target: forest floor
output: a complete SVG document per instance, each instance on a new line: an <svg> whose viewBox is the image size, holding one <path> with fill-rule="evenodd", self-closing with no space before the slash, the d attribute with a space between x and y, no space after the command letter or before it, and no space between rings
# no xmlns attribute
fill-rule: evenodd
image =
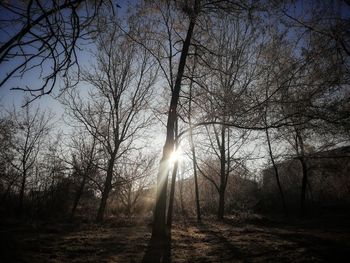
<svg viewBox="0 0 350 263"><path fill-rule="evenodd" d="M205 218L201 225L192 220L178 220L174 223L171 242L167 244L155 244L150 242L151 232L151 226L144 223L132 223L128 221L108 220L105 224L82 223L43 223L39 224L29 223L20 225L13 222L0 224L0 262L142 262L142 260L149 262L345 262L350 251L350 228L348 218L329 219L325 218L317 218L305 220L289 219L290 220L274 219L255 215L243 216L227 216L223 222L218 222L212 218Z"/></svg>

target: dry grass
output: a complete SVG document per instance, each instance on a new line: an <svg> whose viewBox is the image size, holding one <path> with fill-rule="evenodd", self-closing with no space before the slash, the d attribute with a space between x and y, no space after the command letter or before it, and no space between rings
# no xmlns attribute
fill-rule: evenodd
<svg viewBox="0 0 350 263"><path fill-rule="evenodd" d="M165 262L338 262L344 262L344 258L350 250L350 233L347 224L340 225L317 223L313 220L309 221L273 221L257 217L244 218L235 216L219 223L212 219L206 219L201 225L194 222L175 223L172 233L172 242L167 246L150 247L150 226L140 224L125 226L125 224L109 222L103 225L83 223L85 224L53 224L20 226L16 224L1 226L1 249L0 262L141 262L145 255L152 249L166 250L161 252L159 258L148 258L148 262L160 261Z"/></svg>

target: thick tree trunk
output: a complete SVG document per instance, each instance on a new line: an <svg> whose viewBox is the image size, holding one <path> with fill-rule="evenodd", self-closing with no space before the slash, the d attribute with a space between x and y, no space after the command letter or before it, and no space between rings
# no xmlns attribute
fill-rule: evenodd
<svg viewBox="0 0 350 263"><path fill-rule="evenodd" d="M219 197L219 203L218 214L218 218L219 220L223 220L224 216L225 200L225 191L222 191L220 188Z"/></svg>
<svg viewBox="0 0 350 263"><path fill-rule="evenodd" d="M104 186L104 190L103 190L100 204L97 215L96 220L98 222L102 222L104 218L104 215L107 202L109 194L111 190L113 174L114 163L115 161L116 152L114 153L113 153L108 163L107 174Z"/></svg>
<svg viewBox="0 0 350 263"><path fill-rule="evenodd" d="M167 222L167 227L170 229L172 225L173 206L174 200L175 190L176 178L178 167L178 160L176 160L174 164L172 176L171 181L171 187L169 197L168 211ZM175 128L175 138L177 138L178 130L177 121L176 119ZM177 141L175 147L174 151L176 151L178 148L178 143Z"/></svg>
<svg viewBox="0 0 350 263"><path fill-rule="evenodd" d="M178 167L178 161L176 161L174 165L171 181L171 186L169 200L168 212L167 221L167 226L170 230L171 229L173 216L173 207L175 191L176 178Z"/></svg>
<svg viewBox="0 0 350 263"><path fill-rule="evenodd" d="M180 58L178 70L176 79L172 95L169 109L168 114L167 127L166 140L165 144L163 148L163 155L161 160L159 169L157 177L157 189L155 210L154 215L154 219L152 231L152 238L167 238L169 233L166 228L166 215L167 187L168 174L169 170L169 166L168 161L173 150L174 146L174 134L175 122L177 118L177 108L181 87L181 83L186 63L186 61L195 24L196 18L194 14L190 20L189 27L187 33L186 38L184 42ZM195 5L198 5L197 0ZM195 10L198 8L197 6Z"/></svg>
<svg viewBox="0 0 350 263"><path fill-rule="evenodd" d="M288 216L288 210L286 205L285 198L283 190L281 186L279 174L278 168L275 162L272 150L268 129L265 130L268 145L270 158L274 169L275 175L276 180L279 191L281 198L281 199L283 210L286 216Z"/></svg>

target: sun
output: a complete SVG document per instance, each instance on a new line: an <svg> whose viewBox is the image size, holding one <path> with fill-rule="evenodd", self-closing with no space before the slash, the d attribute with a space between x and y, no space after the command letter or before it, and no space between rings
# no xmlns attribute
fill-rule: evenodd
<svg viewBox="0 0 350 263"><path fill-rule="evenodd" d="M170 163L175 163L175 162L180 160L182 153L181 155L181 150L178 148L177 150L172 152L169 159Z"/></svg>

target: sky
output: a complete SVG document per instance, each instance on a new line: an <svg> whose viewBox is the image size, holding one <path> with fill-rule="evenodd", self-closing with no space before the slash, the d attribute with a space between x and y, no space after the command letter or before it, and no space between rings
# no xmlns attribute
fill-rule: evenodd
<svg viewBox="0 0 350 263"><path fill-rule="evenodd" d="M33 70L26 74L20 78L13 78L0 88L0 104L7 108L13 107L22 107L25 95L24 91L10 90L15 87L26 85L33 87L38 86L40 82L39 80L40 72ZM62 83L58 83L52 94L43 96L33 102L33 105L52 112L55 114L56 121L60 129L64 130L65 132L69 132L69 130L61 118L65 115L63 108L55 98L58 95L58 91ZM87 67L91 61L91 59L85 49L93 48L85 45L83 51L78 53L79 58L79 62L82 67ZM129 5L134 5L137 1L117 0L117 4L121 7L117 9L117 15L123 16L127 10ZM6 62L0 65L0 77L4 76L9 68L15 64L16 60ZM294 9L289 11L299 14L303 12L304 2L306 1L297 1ZM1 43L8 37L6 33L12 34L11 27L6 27L7 33L0 30L0 39ZM0 15L1 19L10 18L8 13L4 12L3 8L0 8ZM164 140L164 133L159 133L155 140L161 144ZM340 12L345 13L350 10L346 11L342 9ZM12 29L17 29L14 26Z"/></svg>
<svg viewBox="0 0 350 263"><path fill-rule="evenodd" d="M29 93L19 90L10 90L17 87L23 87L27 86L33 88L38 87L41 83L39 69L35 69L25 73L23 76L19 76L12 78L0 87L0 104L1 106L0 111L12 109L13 107L18 108L24 106L25 97L32 98ZM57 99L57 95L59 94L59 89L64 86L62 80L58 80L58 82L53 90L51 94L42 96L32 102L33 108L39 107L43 110L52 112L55 117L56 126L67 133L71 130L67 127L63 121L64 113L64 109ZM4 43L9 37L18 32L18 28L11 21L14 15L2 7L0 7L0 17L1 21L0 26L0 43ZM87 68L92 61L91 57L88 51L94 48L93 45L88 45L84 44L79 46L84 49L82 51L77 50L79 63L82 68ZM0 64L0 80L13 68L17 65L18 60L14 59L9 60ZM137 1L119 0L116 3L120 6L116 9L117 15L123 15L127 10L129 5L133 5Z"/></svg>
<svg viewBox="0 0 350 263"><path fill-rule="evenodd" d="M26 85L35 87L38 86L38 81L39 71L31 71L30 73L19 79L14 79L4 84L0 89L0 103L7 106L13 104L17 106L21 105L24 95L24 93L20 91L11 91L10 89L14 87ZM58 93L57 92L50 96L45 96L39 100L40 105L44 107L50 107L60 114L63 112L58 109L59 105L53 98ZM117 15L122 16L127 12L129 6L135 5L139 1L135 0L118 0L114 2L120 6L116 9ZM303 14L303 9L307 8L312 1L299 0L295 2L295 5L289 10L291 15L295 15L297 16ZM11 27L10 24L4 28L2 24L0 24L0 28L5 30L0 30L0 42L2 43L10 35L14 33L17 27ZM343 4L336 4L343 1L334 1L334 8L339 10L342 17L350 17L350 12L349 7ZM5 63L0 64L0 77L4 76L9 68L10 68L14 65L15 61L15 60ZM81 65L88 65L89 61L89 57L88 57L85 52L79 54L79 61ZM7 19L11 20L11 14L3 8L0 8L0 15L1 19ZM83 48L87 49L90 48L86 46Z"/></svg>
<svg viewBox="0 0 350 263"><path fill-rule="evenodd" d="M27 85L33 87L40 85L40 72L37 70L33 70L18 78L13 78L0 88L0 105L2 105L8 109L12 107L21 107L24 101L24 97L26 96L25 92L16 90L10 90L15 87ZM72 130L62 121L65 116L63 106L57 101L56 97L59 93L59 90L63 81L59 81L52 93L53 94L43 96L37 99L32 103L34 107L38 106L44 110L53 112L55 116L56 127L67 134ZM93 46L88 46L84 45L84 50L78 53L79 62L82 68L89 66L91 59L87 50L93 48ZM129 5L134 5L137 1L118 0L117 2L120 8L117 8L117 15L122 16L127 10ZM157 148L161 149L161 146L165 139L165 132L155 132L156 135L153 139ZM4 76L7 68L11 68L15 64L16 60L9 61L0 65L0 77ZM4 32L0 31L0 39L2 43L7 36ZM2 19L10 16L6 13L1 9L0 15ZM10 26L6 28L9 34L14 33L9 31ZM184 157L184 162L189 163L189 160ZM257 163L257 159L253 162ZM13 29L17 29L14 26Z"/></svg>
<svg viewBox="0 0 350 263"><path fill-rule="evenodd" d="M30 97L30 94L19 90L10 90L13 88L18 87L25 87L26 84L30 87L38 87L41 83L39 70L31 70L20 77L12 78L3 85L0 89L0 112L2 116L2 111L12 111L13 108L19 109L24 105L25 97ZM62 80L58 80L58 82L53 90L51 94L42 96L30 103L34 110L37 106L43 111L50 112L54 114L52 121L54 124L53 137L58 133L62 134L66 140L65 144L70 140L70 134L75 130L71 126L67 124L70 121L67 115L64 108L58 100L57 96L61 87L63 87L63 83ZM80 51L78 49L78 58L81 69L88 68L90 64L94 62L90 52L95 48L94 45L86 45L84 42L84 45L79 45L84 49ZM160 153L161 146L164 142L165 132L159 132L159 126L157 130L153 132L154 136L152 138L148 136L147 140L152 142L153 147ZM117 1L119 8L116 9L117 15L121 16L124 15L130 5L133 5L135 1L119 0ZM8 71L16 65L16 60L11 60L0 64L0 78L2 79ZM10 26L5 27L6 32L0 30L0 42L2 43L8 39L9 39L8 34L13 34L16 32L11 30ZM3 8L0 8L0 20L10 18L10 14L5 12ZM86 85L82 84L79 89L82 93L86 93L87 91ZM17 29L14 26L13 29Z"/></svg>
<svg viewBox="0 0 350 263"><path fill-rule="evenodd" d="M21 78L12 79L0 88L0 103L6 107L14 105L17 107L21 106L25 95L23 91L11 91L11 88L27 85L31 87L37 86L40 84L38 77L40 74L38 70L33 70L26 74ZM54 98L58 94L57 90L59 89L60 84L57 84L54 91L50 96L44 96L35 102L42 107L50 107L52 111L56 112L58 116L63 114L63 111L60 106ZM127 12L129 6L135 5L138 1L136 0L117 0L116 3L120 6L116 9L117 15L122 16ZM7 39L9 35L13 34L17 28L13 27L10 24L4 28L0 23L0 28L5 30L0 30L0 42L3 43ZM9 68L12 68L17 60L13 59L0 65L0 77L3 77L7 73ZM78 53L79 62L83 67L89 65L89 57L85 51ZM295 14L301 14L305 5L304 0L298 0L291 12ZM7 19L11 20L11 14L3 8L0 8L0 15L1 19ZM89 49L89 46L84 46L84 49ZM343 8L339 12L346 12Z"/></svg>
<svg viewBox="0 0 350 263"><path fill-rule="evenodd" d="M25 96L30 96L30 94L25 94L25 92L17 90L11 90L12 88L29 86L30 87L38 87L40 84L40 70L32 70L21 77L13 78L0 87L0 104L6 107L20 107L23 103ZM55 98L58 94L58 91L63 82L56 85L52 94L48 96L43 96L36 100L34 104L40 105L40 107L49 108L59 116L63 114L63 110L62 108ZM5 26L0 23L0 43L4 43L12 35L19 29L12 25L11 22ZM86 50L90 49L92 48L86 45L82 46L85 50L81 52L78 51L79 63L84 67L88 66L91 61ZM9 69L13 68L18 60L12 59L8 61L0 64L0 75L1 79L8 73ZM121 7L116 9L118 15L123 15L129 7L127 6L137 1L119 0L116 3ZM13 14L3 8L0 8L0 15L1 21L5 20L9 20L11 21Z"/></svg>

